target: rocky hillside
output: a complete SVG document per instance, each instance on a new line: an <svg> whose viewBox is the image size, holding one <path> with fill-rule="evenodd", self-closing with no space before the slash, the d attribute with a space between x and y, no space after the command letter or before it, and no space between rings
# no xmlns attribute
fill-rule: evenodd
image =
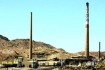
<svg viewBox="0 0 105 70"><path fill-rule="evenodd" d="M98 52L94 52L94 50L92 53L92 51L88 54L95 57L98 57ZM86 52L83 51L79 52L75 53L75 54L80 55L84 55L85 53ZM105 51L101 51L100 56L103 57L105 56Z"/></svg>
<svg viewBox="0 0 105 70"><path fill-rule="evenodd" d="M0 53L1 51L0 57L1 55L0 60L2 59L3 60L7 58L8 57L12 57L17 55L21 55L22 56L27 57L27 56L29 52L29 39L20 39L10 40L6 37L2 35L0 35ZM61 48L58 48L58 49L53 46L49 45L51 44L45 44L47 43L33 41L33 47L32 51L33 49L33 54L38 53L42 53L49 54L48 58L53 58L58 56L60 59L61 55L64 56L61 54L65 54L69 57L70 54ZM66 57L61 57L64 58Z"/></svg>
<svg viewBox="0 0 105 70"><path fill-rule="evenodd" d="M0 57L0 61L6 59L11 58L9 57L13 57L19 55L26 57L28 56L29 50L29 39L20 39L10 40L6 37L2 35L0 35L0 54L1 52ZM49 45L51 44L45 44L47 43L33 41L33 47L32 51L33 49L33 54L39 53L50 54L46 57L49 59L56 57L61 58L59 59L70 58L72 56L84 55L84 54L83 50L82 52L73 53L69 53L64 50L65 49L59 48L54 48L56 47ZM90 55L97 57L98 56L98 52L90 52ZM105 56L105 52L103 52L102 51L101 56Z"/></svg>
<svg viewBox="0 0 105 70"><path fill-rule="evenodd" d="M29 48L29 39L20 39L10 40L7 38L1 35L0 36L0 47L11 47L11 48L13 47L18 48L22 48L20 47L27 49ZM44 42L39 42L33 41L33 48L40 47L44 48L42 47L44 47L52 49L56 47L54 47L48 44L42 43Z"/></svg>

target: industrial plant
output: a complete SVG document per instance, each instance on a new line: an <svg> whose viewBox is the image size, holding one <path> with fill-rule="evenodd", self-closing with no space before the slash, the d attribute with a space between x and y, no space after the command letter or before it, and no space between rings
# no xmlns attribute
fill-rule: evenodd
<svg viewBox="0 0 105 70"><path fill-rule="evenodd" d="M99 60L95 61L96 58L92 56L89 55L89 4L87 1L86 6L86 23L85 30L86 28L85 38L86 36L85 41L85 43L84 48L85 46L84 52L85 50L85 55L83 56L73 56L67 59L59 59L59 57L54 58L56 57L54 57L52 60L48 60L42 59L43 60L39 59L41 60L35 58L32 51L33 47L32 36L32 30L33 32L32 27L32 14L33 14L31 11L30 16L30 33L29 46L29 50L28 48L29 52L27 58L23 58L22 56L18 56L15 60L14 58L15 62L14 63L8 64L4 61L2 61L3 68L7 68L8 69L10 67L14 67L13 70L18 70L16 69L21 70L23 69L28 70L71 70L70 68L72 68L72 70L85 70L85 69L88 70L97 70L95 69L95 65L96 65L98 61L101 61L100 57L101 58L100 54L101 54L100 52L101 42L99 42L99 50L97 54L98 54L98 59ZM28 64L28 65L24 63L27 62ZM80 68L84 68L84 69L80 69ZM73 69L74 68L76 69Z"/></svg>

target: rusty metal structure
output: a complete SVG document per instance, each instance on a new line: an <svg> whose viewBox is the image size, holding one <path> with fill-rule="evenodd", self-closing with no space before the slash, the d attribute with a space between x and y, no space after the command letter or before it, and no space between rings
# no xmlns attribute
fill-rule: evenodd
<svg viewBox="0 0 105 70"><path fill-rule="evenodd" d="M87 1L86 6L86 38L85 42L86 40L85 45L85 56L88 57L89 57L89 3Z"/></svg>
<svg viewBox="0 0 105 70"><path fill-rule="evenodd" d="M31 19L30 24L30 40L29 53L29 58L32 59L32 11L31 13L31 17L30 21Z"/></svg>

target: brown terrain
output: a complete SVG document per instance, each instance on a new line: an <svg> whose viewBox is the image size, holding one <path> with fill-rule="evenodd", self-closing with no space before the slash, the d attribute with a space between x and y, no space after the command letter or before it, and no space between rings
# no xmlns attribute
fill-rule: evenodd
<svg viewBox="0 0 105 70"><path fill-rule="evenodd" d="M10 40L6 37L2 35L0 35L0 64L2 60L9 60L13 58L15 57L13 56L20 56L27 57L29 52L29 39L20 39ZM44 53L46 55L46 59L51 59L55 57L58 57L60 59L70 58L71 56L84 55L84 50L83 52L71 53L67 52L61 48L55 48L55 47L48 44L42 43L44 42L39 42L33 41L33 47L32 51L33 49L33 54L42 53ZM97 57L98 56L98 52L90 52L90 55ZM105 56L105 52L101 52L101 56Z"/></svg>

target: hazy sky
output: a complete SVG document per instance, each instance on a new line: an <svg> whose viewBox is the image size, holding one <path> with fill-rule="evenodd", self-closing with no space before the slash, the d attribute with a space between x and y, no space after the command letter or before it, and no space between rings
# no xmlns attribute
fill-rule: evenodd
<svg viewBox="0 0 105 70"><path fill-rule="evenodd" d="M58 48L62 48L67 51L69 52L73 52L84 51L85 47L85 34L86 14L85 16L86 10L86 2L89 2L89 15L90 33L90 51L98 51L98 43L100 40L101 44L101 50L104 51L105 49L105 9L105 0L0 0L0 34L5 36L9 38L11 40L19 38L23 39L29 38L30 24L30 12L33 12L33 40L38 41L44 42Z"/></svg>

